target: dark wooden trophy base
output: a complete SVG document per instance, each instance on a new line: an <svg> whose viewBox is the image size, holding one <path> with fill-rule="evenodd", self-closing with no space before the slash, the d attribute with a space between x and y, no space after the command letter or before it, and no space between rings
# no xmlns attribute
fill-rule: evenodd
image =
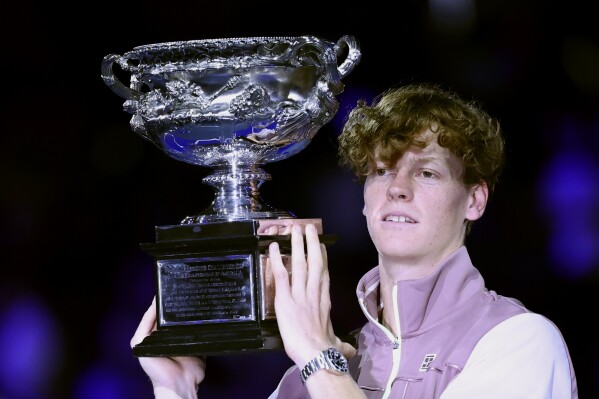
<svg viewBox="0 0 599 399"><path fill-rule="evenodd" d="M157 329L132 349L135 356L192 356L221 355L270 350L283 350L283 344L278 330L274 308L274 285L268 260L268 245L274 241L279 242L284 261L289 261L290 247L290 225L313 223L317 226L321 242L327 245L336 242L336 237L322 234L321 219L264 219L244 221L156 226L156 242L141 244L142 249L155 258ZM265 235L266 228L277 225L279 235Z"/></svg>

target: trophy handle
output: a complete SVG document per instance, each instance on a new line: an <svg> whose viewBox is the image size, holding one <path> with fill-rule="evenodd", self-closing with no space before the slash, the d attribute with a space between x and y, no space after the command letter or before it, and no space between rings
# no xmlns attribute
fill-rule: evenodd
<svg viewBox="0 0 599 399"><path fill-rule="evenodd" d="M338 40L335 47L336 54L339 56L343 51L346 47L348 52L345 60L338 67L338 71L341 78L343 78L353 70L356 64L360 61L361 55L356 39L353 36L345 35Z"/></svg>
<svg viewBox="0 0 599 399"><path fill-rule="evenodd" d="M101 67L102 72L101 76L104 82L114 93L127 100L137 101L141 97L143 96L143 93L132 89L124 85L114 74L112 68L115 61L116 61L121 65L125 62L121 55L115 54L110 54L105 56L102 62Z"/></svg>

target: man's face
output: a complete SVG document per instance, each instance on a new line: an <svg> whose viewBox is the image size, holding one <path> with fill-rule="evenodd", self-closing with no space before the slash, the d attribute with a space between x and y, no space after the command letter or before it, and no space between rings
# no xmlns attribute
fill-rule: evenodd
<svg viewBox="0 0 599 399"><path fill-rule="evenodd" d="M460 178L462 171L462 161L438 144L432 139L426 148L421 149L413 147L407 150L395 165L386 165L378 161L375 171L366 177L364 189L364 198L365 204L363 212L366 218L368 230L382 262L400 262L404 264L431 266L435 265L462 245L465 234L465 219L476 220L483 214L488 194L486 185L480 185L470 189L464 186Z"/></svg>

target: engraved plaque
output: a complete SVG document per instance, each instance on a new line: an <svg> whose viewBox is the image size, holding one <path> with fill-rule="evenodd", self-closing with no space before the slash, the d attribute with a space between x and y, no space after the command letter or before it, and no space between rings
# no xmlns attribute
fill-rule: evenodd
<svg viewBox="0 0 599 399"><path fill-rule="evenodd" d="M161 293L159 306L160 312L159 316L161 325L166 326L256 320L254 301L254 285L252 269L252 254L245 255L183 259L177 260L163 260L157 262L158 288Z"/></svg>

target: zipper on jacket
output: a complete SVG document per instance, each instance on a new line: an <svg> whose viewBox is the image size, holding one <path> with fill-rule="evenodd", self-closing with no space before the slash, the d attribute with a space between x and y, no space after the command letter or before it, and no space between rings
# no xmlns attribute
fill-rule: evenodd
<svg viewBox="0 0 599 399"><path fill-rule="evenodd" d="M393 343L392 358L392 368L390 373L388 379L382 399L387 399L391 393L391 388L400 365L401 359L401 326L399 317L399 313L397 301L397 287L396 283L393 287L392 292L393 310L394 314L396 331L398 331L398 337L396 337L386 328L382 326L390 338Z"/></svg>
<svg viewBox="0 0 599 399"><path fill-rule="evenodd" d="M380 322L378 318L373 317L366 309L364 298L360 296L359 303L364 313L369 320L377 325L384 333L392 344L391 348L392 350L392 368L385 386L384 386L382 399L387 399L391 392L391 387L399 368L401 357L401 342L400 338L394 336L392 332ZM397 285L394 285L392 291L393 304L392 304L395 317L396 329L399 333L399 337L401 336L401 329L397 301Z"/></svg>

